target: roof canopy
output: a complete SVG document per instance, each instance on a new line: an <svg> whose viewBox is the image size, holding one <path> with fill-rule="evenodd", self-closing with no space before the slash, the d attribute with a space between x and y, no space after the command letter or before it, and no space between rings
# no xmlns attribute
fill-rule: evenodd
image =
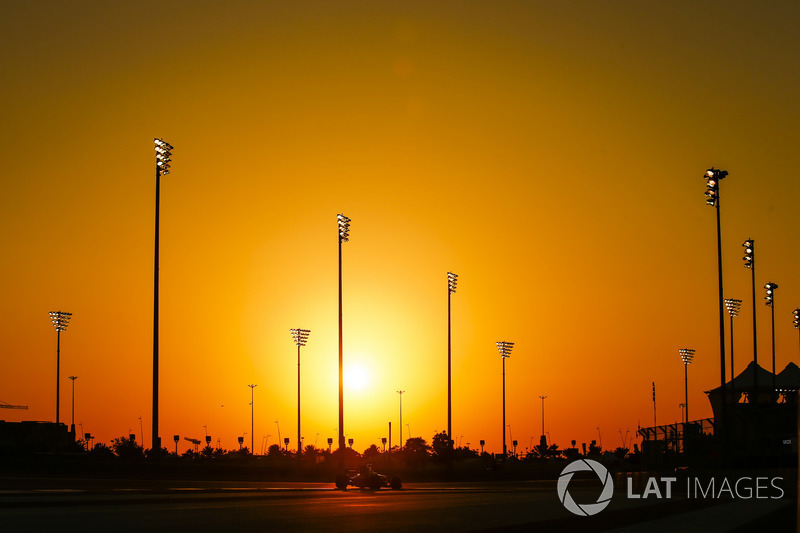
<svg viewBox="0 0 800 533"><path fill-rule="evenodd" d="M777 388L792 389L800 388L800 367L791 361L777 376Z"/></svg>
<svg viewBox="0 0 800 533"><path fill-rule="evenodd" d="M773 388L773 377L776 388L796 388L800 387L800 367L793 363L789 363L784 370L780 372L777 376L771 372L764 369L759 365L751 361L743 372L730 381L726 383L725 388L729 389L733 388L737 391L746 391L756 389L762 389L769 390ZM708 394L722 391L721 386L706 392Z"/></svg>

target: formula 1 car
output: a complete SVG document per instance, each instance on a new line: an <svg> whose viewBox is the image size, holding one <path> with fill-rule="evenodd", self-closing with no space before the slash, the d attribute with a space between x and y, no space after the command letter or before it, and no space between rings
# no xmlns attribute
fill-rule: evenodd
<svg viewBox="0 0 800 533"><path fill-rule="evenodd" d="M349 469L337 477L335 483L337 489L346 490L348 486L354 486L363 489L378 490L384 487L388 487L394 490L400 490L402 486L400 478L395 476L391 478L383 474L376 473L369 464L359 470L353 469Z"/></svg>

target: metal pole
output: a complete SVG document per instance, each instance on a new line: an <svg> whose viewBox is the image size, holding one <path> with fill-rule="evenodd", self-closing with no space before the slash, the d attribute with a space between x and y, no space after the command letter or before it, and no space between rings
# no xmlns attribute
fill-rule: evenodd
<svg viewBox="0 0 800 533"><path fill-rule="evenodd" d="M74 434L75 426L74 418L75 395L75 379L77 379L77 376L69 376L72 382L72 394L71 417L71 430Z"/></svg>
<svg viewBox="0 0 800 533"><path fill-rule="evenodd" d="M723 452L726 450L728 438L727 437L727 412L728 394L726 388L726 364L725 349L724 316L725 311L723 287L723 275L720 208L721 202L721 194L718 194L716 204L717 240L718 280L718 293L719 331L720 357L720 374L722 395L722 399L720 413L720 420L715 420L715 435L719 435L719 440ZM687 401L687 424L689 419L688 412L688 398Z"/></svg>
<svg viewBox="0 0 800 533"><path fill-rule="evenodd" d="M731 314L730 321L730 366L731 386L731 390L733 399L736 399L735 394L733 380L735 375L734 362L734 325L733 321L734 317Z"/></svg>
<svg viewBox="0 0 800 533"><path fill-rule="evenodd" d="M685 377L685 415L685 423L689 423L688 407L689 403L688 402L688 364L684 363Z"/></svg>
<svg viewBox="0 0 800 533"><path fill-rule="evenodd" d="M60 330L57 330L57 370L56 407L56 424L60 423L60 384Z"/></svg>
<svg viewBox="0 0 800 533"><path fill-rule="evenodd" d="M771 308L772 335L772 391L770 391L774 393L776 386L776 357L775 334L775 310L774 290L773 292L773 299L770 306Z"/></svg>
<svg viewBox="0 0 800 533"><path fill-rule="evenodd" d="M502 359L502 396L502 425L503 423L502 442L503 456L505 457L507 452L506 437L506 400L505 396L506 392L505 377L505 356Z"/></svg>
<svg viewBox="0 0 800 533"><path fill-rule="evenodd" d="M448 376L448 386L447 384L448 394L447 404L448 412L448 422L447 431L448 439L452 441L452 417L451 388L451 291L449 277L448 280L448 295L447 299L448 321L447 344L448 354L447 368Z"/></svg>
<svg viewBox="0 0 800 533"><path fill-rule="evenodd" d="M151 446L154 451L159 448L158 428L159 376L159 238L160 216L160 178L161 174L157 164L156 166L155 229L154 270L154 296L153 349L153 387L152 392L153 396L152 409L152 442Z"/></svg>
<svg viewBox="0 0 800 533"><path fill-rule="evenodd" d="M298 359L297 368L298 366L297 375L297 403L298 407L297 412L297 434L298 452L298 456L302 453L301 446L301 409L300 378L300 346L298 343L297 350L297 361Z"/></svg>
<svg viewBox="0 0 800 533"><path fill-rule="evenodd" d="M655 382L652 382L652 399L653 403L654 419L654 428L657 427L657 421L656 400L656 393Z"/></svg>
<svg viewBox="0 0 800 533"><path fill-rule="evenodd" d="M402 429L403 425L402 418L402 394L406 391L398 391L400 398L399 404L400 426L400 449L402 450L404 446L403 439L403 433Z"/></svg>
<svg viewBox="0 0 800 533"><path fill-rule="evenodd" d="M756 302L756 285L755 266L754 249L755 245L753 243L753 259L751 262L751 268L752 292L753 314L753 359L754 363L758 364L757 349L757 315L756 311L757 307ZM757 378L758 373L754 371L754 376Z"/></svg>
<svg viewBox="0 0 800 533"><path fill-rule="evenodd" d="M543 395L539 397L542 399L542 435L545 435L545 403L544 401L547 396Z"/></svg>
<svg viewBox="0 0 800 533"><path fill-rule="evenodd" d="M722 247L721 240L720 199L718 194L716 206L717 234L718 270L718 291L719 295L718 302L719 316L720 338L721 384L723 388L723 397L725 397L726 371L725 366L725 346L724 323L724 315L725 309L723 291ZM724 410L726 402L724 400L722 404Z"/></svg>
<svg viewBox="0 0 800 533"><path fill-rule="evenodd" d="M343 407L343 332L342 309L342 241L341 235L337 233L338 237L338 300L339 312L338 316L339 338L339 411L338 415L339 433L339 451L344 454L345 446L345 439Z"/></svg>
<svg viewBox="0 0 800 533"><path fill-rule="evenodd" d="M255 456L254 447L254 389L257 384L251 384L247 386L251 388L251 448L251 454Z"/></svg>

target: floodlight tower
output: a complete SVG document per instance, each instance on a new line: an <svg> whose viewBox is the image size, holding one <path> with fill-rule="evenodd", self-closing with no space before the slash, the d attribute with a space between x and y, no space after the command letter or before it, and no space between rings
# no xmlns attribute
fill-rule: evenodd
<svg viewBox="0 0 800 533"><path fill-rule="evenodd" d="M250 431L251 437L251 455L255 455L254 452L254 389L258 384L248 384L248 387L251 388L251 433Z"/></svg>
<svg viewBox="0 0 800 533"><path fill-rule="evenodd" d="M447 386L448 394L448 424L447 429L448 441L453 442L452 431L452 406L451 391L452 393L451 378L452 375L451 370L451 295L455 293L458 279L458 275L451 272L447 272L448 288L447 306L448 316L448 320L447 324L448 328L447 334L448 346L447 344L448 356L447 366L448 372L448 382Z"/></svg>
<svg viewBox="0 0 800 533"><path fill-rule="evenodd" d="M396 391L399 395L399 406L400 428L400 449L402 450L404 446L404 443L402 438L403 434L402 411L402 394L407 391L401 390ZM409 432L409 439L410 437L410 430Z"/></svg>
<svg viewBox="0 0 800 533"><path fill-rule="evenodd" d="M297 431L298 457L301 453L301 415L300 376L300 351L301 347L306 345L311 330L296 328L289 330L297 347L297 364L298 368L297 383Z"/></svg>
<svg viewBox="0 0 800 533"><path fill-rule="evenodd" d="M681 358L684 365L685 381L685 400L684 402L685 406L684 410L685 416L685 423L688 423L689 419L688 410L688 366L692 361L695 353L695 349L688 349L684 348L678 350Z"/></svg>
<svg viewBox="0 0 800 533"><path fill-rule="evenodd" d="M775 383L776 379L775 375L776 369L776 357L775 334L775 321L774 298L775 291L778 287L777 283L769 282L764 287L766 290L765 302L771 309L772 335L772 355L773 391L775 388Z"/></svg>
<svg viewBox="0 0 800 533"><path fill-rule="evenodd" d="M507 452L506 435L506 396L505 373L505 360L510 357L510 354L513 348L514 344L513 342L499 341L496 343L499 353L500 351L502 362L502 436L503 456L505 457Z"/></svg>
<svg viewBox="0 0 800 533"><path fill-rule="evenodd" d="M169 174L172 146L161 139L155 137L154 141L156 156L155 176L156 180L155 211L154 292L153 359L153 381L152 422L152 442L151 446L154 451L160 449L160 441L158 429L159 395L159 246L160 224L160 188L161 176Z"/></svg>
<svg viewBox="0 0 800 533"><path fill-rule="evenodd" d="M60 423L60 333L67 329L72 313L60 311L53 312L49 312L50 319L57 332L57 363L56 380L57 384L56 389L56 424Z"/></svg>
<svg viewBox="0 0 800 533"><path fill-rule="evenodd" d="M751 270L751 280L753 315L753 362L758 364L757 351L757 324L756 301L756 280L755 273L754 250L754 239L747 239L742 245L745 249L745 254L743 258L744 266ZM757 373L754 374L757 380Z"/></svg>
<svg viewBox="0 0 800 533"><path fill-rule="evenodd" d="M341 214L337 214L338 228L338 286L339 290L338 295L339 313L338 317L339 335L339 411L338 418L339 426L338 447L343 455L346 449L345 442L343 403L343 338L342 315L342 244L349 241L349 232L351 219Z"/></svg>
<svg viewBox="0 0 800 533"><path fill-rule="evenodd" d="M544 400L548 397L545 395L540 395L539 397L542 401L542 436L545 436L545 404Z"/></svg>
<svg viewBox="0 0 800 533"><path fill-rule="evenodd" d="M75 424L74 420L75 420L74 414L75 400L75 381L79 376L68 376L72 383L72 391L71 414L71 431L74 435L75 431Z"/></svg>
<svg viewBox="0 0 800 533"><path fill-rule="evenodd" d="M721 232L720 211L720 181L728 175L727 171L716 169L712 167L705 172L704 177L706 181L707 190L705 194L707 198L706 203L710 206L715 207L717 227L717 245L718 267L718 302L720 337L720 369L721 385L724 391L726 382L725 359L724 308L722 258ZM725 403L723 402L723 410Z"/></svg>
<svg viewBox="0 0 800 533"><path fill-rule="evenodd" d="M734 318L738 316L742 304L742 300L736 299L725 299L724 302L727 310L730 316L730 370L731 380L735 377L734 369Z"/></svg>
<svg viewBox="0 0 800 533"><path fill-rule="evenodd" d="M800 308L793 310L793 325L796 330L797 328L799 333L800 331Z"/></svg>

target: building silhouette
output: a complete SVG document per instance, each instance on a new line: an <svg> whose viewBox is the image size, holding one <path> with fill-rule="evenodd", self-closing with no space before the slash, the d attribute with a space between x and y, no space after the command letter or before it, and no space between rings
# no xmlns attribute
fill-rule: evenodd
<svg viewBox="0 0 800 533"><path fill-rule="evenodd" d="M642 428L637 431L643 437L642 450L644 460L651 465L661 465L671 457L676 463L701 465L710 458L723 460L731 466L787 466L795 463L797 455L797 392L800 387L800 367L791 362L777 375L752 362L741 373L722 386L706 391L713 413L713 418Z"/></svg>

